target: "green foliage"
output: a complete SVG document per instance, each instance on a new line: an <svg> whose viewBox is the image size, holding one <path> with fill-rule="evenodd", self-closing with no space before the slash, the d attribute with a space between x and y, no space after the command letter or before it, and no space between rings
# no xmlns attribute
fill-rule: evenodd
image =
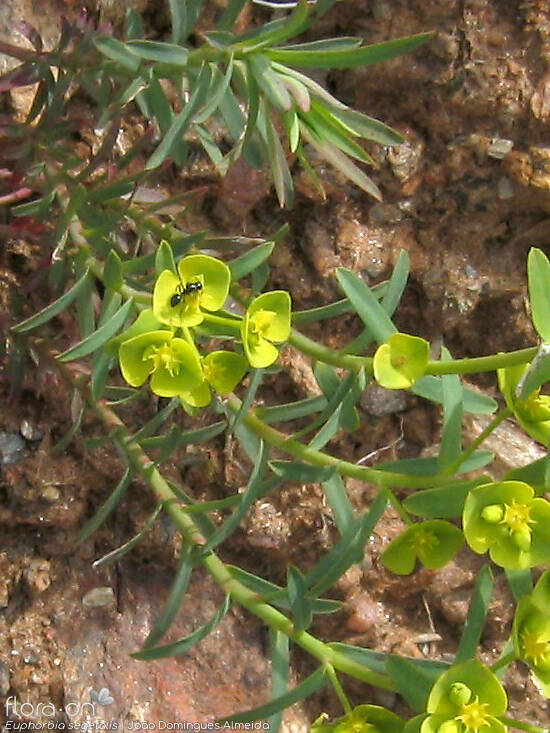
<svg viewBox="0 0 550 733"><path fill-rule="evenodd" d="M124 476L81 530L79 541L86 541L106 522L134 481L150 488L157 505L136 535L96 562L98 568L118 561L138 544L163 514L169 516L183 538L172 590L137 659L148 660L186 653L222 623L232 602L259 616L269 629L272 678L271 701L228 719L240 723L267 717L276 732L286 707L331 684L345 713L331 722L324 713L313 724L312 731L396 733L504 733L506 694L493 672L475 660L494 586L488 565L478 573L464 630L453 663L386 655L371 649L321 640L314 635L317 614L339 613L343 604L325 596L354 564L363 564L366 544L390 504L408 527L383 549L382 562L391 573L412 573L418 561L431 570L444 566L464 545L504 567L517 604L511 640L496 668L524 659L544 695L550 692L549 572L544 573L533 590L529 569L550 562L550 503L540 496L550 485L550 463L547 457L513 471L498 483L476 473L494 460L482 443L509 414L527 433L547 446L550 436L550 398L542 392L550 377L550 263L541 250L531 250L528 260L529 295L534 327L544 343L518 352L457 360L442 346L440 358L427 340L400 332L393 321L409 275L409 255L401 252L388 281L370 288L358 273L340 268L335 274L345 298L294 313L291 295L284 290L265 290L271 280L268 259L289 227L282 226L267 240L184 232L181 215L193 204L195 190L159 198L157 186L169 165L184 166L199 145L222 176L242 157L251 168L269 168L280 205L292 203L294 162L298 160L321 188L309 156L325 160L367 193L379 199L382 192L364 170L374 162L361 144L400 145L404 139L384 124L341 103L303 70L311 68L355 68L412 52L430 39L430 33L364 46L359 38L298 39L334 0L299 1L288 15L237 34L234 29L245 0L231 0L210 31L198 25L204 2L168 0L172 24L169 40L147 38L138 12L128 12L123 39L84 23L65 29L57 48L43 52L39 36L29 33L37 54L25 50L20 68L0 78L0 90L37 83L28 119L2 127L10 155L0 152L4 165L13 165L35 198L11 209L10 216L55 221L47 281L54 302L11 328L10 367L16 389L21 385L25 353L59 371L72 394L71 427L56 448L61 451L87 423L84 417L90 409L105 423L107 436L86 441L89 450L111 439L124 463ZM256 502L283 490L289 482L315 487L326 498L326 525L332 541L320 559L288 565L285 586L223 562L216 551L236 533ZM372 466L345 460L333 444L346 432L361 442L362 395L373 378L384 388L406 390L441 409L441 433L438 452L386 461L372 454ZM225 431L243 451L251 473L239 492L200 503L163 476L165 462L181 465L204 458L180 449L215 439ZM185 602L193 572L200 565L210 573L225 595L216 612L188 637L160 645ZM272 405L280 353L287 343L311 360L316 389L295 401ZM371 704L350 705L336 672L399 694L419 714L405 723L392 712ZM496 371L506 408L497 413L479 438L464 446L463 415L495 413L497 401L463 384L462 374ZM352 313L363 330L337 351L300 332L302 324L324 321ZM103 132L94 153L83 161L69 142L77 129L70 102L77 90L89 101L91 125ZM170 400L130 433L118 413L119 405L151 395ZM316 670L289 690L290 659L296 644L315 659ZM116 143L127 114L140 115L146 134L122 153ZM378 488L367 508L348 495L348 477Z"/></svg>

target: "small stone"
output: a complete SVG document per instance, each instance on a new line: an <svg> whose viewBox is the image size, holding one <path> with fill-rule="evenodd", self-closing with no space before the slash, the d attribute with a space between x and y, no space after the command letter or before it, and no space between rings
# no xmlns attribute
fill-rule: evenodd
<svg viewBox="0 0 550 733"><path fill-rule="evenodd" d="M497 138L492 140L488 146L487 151L487 155L495 159L503 159L506 155L512 151L514 144L512 140L506 139Z"/></svg>
<svg viewBox="0 0 550 733"><path fill-rule="evenodd" d="M6 465L14 464L20 461L24 455L25 447L25 442L22 437L18 434L1 431L0 434L0 462Z"/></svg>
<svg viewBox="0 0 550 733"><path fill-rule="evenodd" d="M51 568L50 563L48 560L40 558L34 558L30 560L28 567L23 572L24 577L30 589L31 589L36 593L40 593L47 589L51 583Z"/></svg>
<svg viewBox="0 0 550 733"><path fill-rule="evenodd" d="M110 587L96 587L87 593L82 599L82 605L89 607L102 607L113 604L115 599L113 589Z"/></svg>
<svg viewBox="0 0 550 733"><path fill-rule="evenodd" d="M499 178L497 185L497 195L500 200L506 200L514 197L514 190L513 185L510 179L505 176Z"/></svg>
<svg viewBox="0 0 550 733"><path fill-rule="evenodd" d="M366 412L374 416L378 417L391 414L405 410L407 406L407 395L405 391L399 390L388 390L376 384L371 384L365 391L361 399L361 405Z"/></svg>
<svg viewBox="0 0 550 733"><path fill-rule="evenodd" d="M41 491L41 497L50 503L54 503L58 501L60 497L60 491L53 486L45 486Z"/></svg>
<svg viewBox="0 0 550 733"><path fill-rule="evenodd" d="M21 423L20 428L20 432L23 437L28 441L33 442L41 440L43 436L43 431L37 426L25 418Z"/></svg>

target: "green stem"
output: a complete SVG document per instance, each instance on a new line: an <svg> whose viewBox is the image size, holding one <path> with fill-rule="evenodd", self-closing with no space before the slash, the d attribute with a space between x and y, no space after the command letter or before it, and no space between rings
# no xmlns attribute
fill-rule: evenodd
<svg viewBox="0 0 550 733"><path fill-rule="evenodd" d="M295 347L315 360L353 371L358 371L361 367L365 367L367 373L372 372L372 358L357 356L336 351L310 339L293 328L288 341Z"/></svg>
<svg viewBox="0 0 550 733"><path fill-rule="evenodd" d="M333 666L328 663L325 668L328 676L335 691L338 697L343 709L346 715L352 713L352 707L337 676L337 675Z"/></svg>
<svg viewBox="0 0 550 733"><path fill-rule="evenodd" d="M542 728L537 726L514 719L507 716L499 716L499 720L507 726L521 730L528 731L528 733L547 733L547 729Z"/></svg>
<svg viewBox="0 0 550 733"><path fill-rule="evenodd" d="M506 418L513 414L511 409L507 407L500 410L489 424L478 436L445 471L444 474L449 475L455 474L463 462L464 463L487 438Z"/></svg>
<svg viewBox="0 0 550 733"><path fill-rule="evenodd" d="M502 353L481 357L444 361L429 361L426 373L434 375L449 374L465 374L492 371L502 368L523 364L532 360L536 355L538 351L538 346L534 346L516 351L506 353Z"/></svg>
<svg viewBox="0 0 550 733"><path fill-rule="evenodd" d="M514 651L502 657L489 667L494 672L495 672L502 668L507 666L516 660L517 656Z"/></svg>
<svg viewBox="0 0 550 733"><path fill-rule="evenodd" d="M221 316L216 315L210 312L202 311L204 317L204 321L223 326L228 328L237 333L240 333L240 328L242 319L240 318L238 319Z"/></svg>
<svg viewBox="0 0 550 733"><path fill-rule="evenodd" d="M325 466L335 466L340 474L385 487L396 486L421 489L431 487L436 483L438 487L455 483L456 479L437 476L415 476L381 470L359 465L343 460L309 447L287 436L268 425L258 418L253 412L249 412L243 419L244 423L257 435L273 446L291 455L314 465ZM227 404L232 411L237 413L240 409L241 401L233 394L228 400Z"/></svg>
<svg viewBox="0 0 550 733"><path fill-rule="evenodd" d="M293 641L325 665L330 665L344 673L379 688L396 691L395 685L387 675L378 673L350 659L344 654L332 648L306 631L296 632L291 620L278 610L264 601L261 596L249 589L233 577L227 567L214 552L209 552L202 557L201 562L222 590L238 603L263 621L271 628L276 629L290 637ZM71 386L79 389L89 406L98 416L105 425L119 452L125 454L129 463L149 486L158 502L162 503L165 511L172 519L187 542L200 548L207 541L184 506L180 506L180 501L153 461L148 456L137 442L133 442L121 419L104 402L96 402L82 384L76 381L67 365L58 363L40 339L32 343L37 351L57 367L63 377Z"/></svg>

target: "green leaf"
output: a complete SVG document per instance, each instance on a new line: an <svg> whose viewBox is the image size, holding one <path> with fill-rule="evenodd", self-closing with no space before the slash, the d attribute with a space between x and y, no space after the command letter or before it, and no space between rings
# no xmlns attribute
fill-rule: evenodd
<svg viewBox="0 0 550 733"><path fill-rule="evenodd" d="M182 110L175 118L163 139L149 159L146 164L146 170L150 170L157 167L162 164L167 157L171 154L174 147L187 128L193 116L201 104L203 103L209 87L211 76L211 72L210 68L207 64L203 63L201 67L194 87L188 102L184 106Z"/></svg>
<svg viewBox="0 0 550 733"><path fill-rule="evenodd" d="M241 37L236 39L236 46L242 45L240 39L248 35L255 42L251 45L246 42L247 51L254 50L268 46L274 46L281 43L303 31L307 27L308 5L307 0L298 0L298 1L291 14L285 18L266 25Z"/></svg>
<svg viewBox="0 0 550 733"><path fill-rule="evenodd" d="M233 56L231 56L227 65L226 71L224 75L215 66L212 70L211 84L207 96L207 101L196 114L193 119L193 124L199 124L208 120L218 108L222 101L230 85L233 73Z"/></svg>
<svg viewBox="0 0 550 733"><path fill-rule="evenodd" d="M306 576L306 581L312 595L319 596L333 585L351 565L363 561L365 546L368 538L385 509L387 501L385 496L380 492L371 505L369 511L352 523L338 542Z"/></svg>
<svg viewBox="0 0 550 733"><path fill-rule="evenodd" d="M524 466L512 470L504 475L503 480L508 481L512 480L519 481L529 484L534 488L539 495L545 490L546 486L545 477L547 465L547 456Z"/></svg>
<svg viewBox="0 0 550 733"><path fill-rule="evenodd" d="M377 464L377 469L385 471L405 473L410 475L425 476L437 476L439 471L438 458L426 457L421 458L396 460L397 461L389 461ZM494 460L494 454L489 451L480 450L475 452L464 461L456 472L457 475L481 468Z"/></svg>
<svg viewBox="0 0 550 733"><path fill-rule="evenodd" d="M150 648L160 641L172 624L183 601L188 588L189 582L193 568L192 555L192 547L188 544L184 542L182 545L178 567L169 595L152 629L144 642L144 648Z"/></svg>
<svg viewBox="0 0 550 733"><path fill-rule="evenodd" d="M203 3L203 0L169 0L169 4L172 21L172 39L174 43L181 43L185 41L190 34L196 27Z"/></svg>
<svg viewBox="0 0 550 733"><path fill-rule="evenodd" d="M230 269L232 281L237 281L249 274L265 261L269 258L275 246L275 242L267 242L252 249L227 263Z"/></svg>
<svg viewBox="0 0 550 733"><path fill-rule="evenodd" d="M392 334L398 332L385 310L369 287L354 273L343 268L338 268L336 272L337 278L344 292L363 322L370 330L379 344L383 344Z"/></svg>
<svg viewBox="0 0 550 733"><path fill-rule="evenodd" d="M315 51L347 50L357 48L361 45L362 39L358 37L343 37L336 38L322 39L315 41L296 44L289 44L284 47L284 50Z"/></svg>
<svg viewBox="0 0 550 733"><path fill-rule="evenodd" d="M128 468L119 482L113 491L92 517L87 521L81 529L77 537L77 543L81 543L85 541L101 526L116 507L129 486L134 475L132 471Z"/></svg>
<svg viewBox="0 0 550 733"><path fill-rule="evenodd" d="M163 409L155 414L155 416L144 425L133 435L127 439L127 445L131 445L133 443L141 443L146 438L156 431L156 430L170 415L176 409L180 406L179 398L175 397L170 400L170 402Z"/></svg>
<svg viewBox="0 0 550 733"><path fill-rule="evenodd" d="M247 0L229 0L229 1L223 13L217 23L216 28L221 31L224 30L228 30L232 29L238 16L247 3Z"/></svg>
<svg viewBox="0 0 550 733"><path fill-rule="evenodd" d="M219 624L222 621L230 607L230 596L227 595L223 603L211 620L184 638L165 645L152 648L148 647L140 651L130 655L132 658L143 661L147 661L179 655L187 652L211 633Z"/></svg>
<svg viewBox="0 0 550 733"><path fill-rule="evenodd" d="M496 411L498 406L495 400L473 389L465 388L463 396L463 408L465 412L476 414L489 414ZM443 390L441 378L433 375L425 375L414 384L411 390L414 394L434 402L443 404Z"/></svg>
<svg viewBox="0 0 550 733"><path fill-rule="evenodd" d="M352 161L348 156L326 138L320 140L313 130L301 121L300 126L303 138L317 151L319 155L332 165L351 181L371 196L380 201L382 200L382 195L379 189L369 176L368 176L356 165Z"/></svg>
<svg viewBox="0 0 550 733"><path fill-rule="evenodd" d="M70 428L54 446L51 450L51 456L61 455L65 452L67 448L80 428L85 409L83 406L78 411L76 417L72 423Z"/></svg>
<svg viewBox="0 0 550 733"><path fill-rule="evenodd" d="M251 55L247 58L248 68L253 75L259 87L274 107L280 111L288 111L292 106L292 99L287 89L273 70L268 60L262 54L256 53Z"/></svg>
<svg viewBox="0 0 550 733"><path fill-rule="evenodd" d="M62 296L48 306L32 316L16 325L11 330L16 333L23 333L38 327L42 325L66 309L78 296L85 288L89 279L89 271L87 270L78 281Z"/></svg>
<svg viewBox="0 0 550 733"><path fill-rule="evenodd" d="M462 448L462 389L459 374L447 374L442 376L443 396L443 430L438 458L439 471L443 473L454 465L460 457ZM441 361L447 361L452 358L447 348L441 347Z"/></svg>
<svg viewBox="0 0 550 733"><path fill-rule="evenodd" d="M381 304L387 314L391 317L399 304L407 283L410 270L410 259L408 254L405 250L401 250L382 298Z"/></svg>
<svg viewBox="0 0 550 733"><path fill-rule="evenodd" d="M122 263L120 258L114 249L111 249L105 261L103 272L103 279L105 287L114 291L120 290L124 284L122 270Z"/></svg>
<svg viewBox="0 0 550 733"><path fill-rule="evenodd" d="M389 655L366 648L337 642L331 642L328 646L335 651L345 655L349 659L354 662L362 665L373 671L381 674L385 673L387 660ZM440 676L442 672L448 669L450 665L449 662L437 661L419 658L415 659L404 657L407 661L411 662L417 667L422 670L429 670L435 679Z"/></svg>
<svg viewBox="0 0 550 733"><path fill-rule="evenodd" d="M539 248L531 248L528 257L528 287L533 324L537 332L545 342L550 342L550 263L546 255Z"/></svg>
<svg viewBox="0 0 550 733"><path fill-rule="evenodd" d="M106 37L93 38L93 42L96 47L103 55L121 65L127 71L134 74L138 71L140 64L140 59L129 49L127 45L111 37Z"/></svg>
<svg viewBox="0 0 550 733"><path fill-rule="evenodd" d="M263 369L251 369L250 372L249 385L241 404L241 406L230 425L232 432L236 430L242 422L249 411L258 389L260 387L263 377Z"/></svg>
<svg viewBox="0 0 550 733"><path fill-rule="evenodd" d="M10 215L17 217L35 216L39 218L45 215L51 208L56 196L56 189L33 201L10 208Z"/></svg>
<svg viewBox="0 0 550 733"><path fill-rule="evenodd" d="M306 630L311 625L313 616L310 602L307 596L307 588L303 574L295 567L291 565L287 569L287 592L291 607L292 618L295 634Z"/></svg>
<svg viewBox="0 0 550 733"><path fill-rule="evenodd" d="M475 657L476 650L480 641L488 611L493 588L493 576L489 566L484 566L478 574L467 617L458 649L455 658L454 662L459 663Z"/></svg>
<svg viewBox="0 0 550 733"><path fill-rule="evenodd" d="M159 515L162 509L162 505L160 502L154 511L145 522L142 529L126 543L94 562L92 567L95 569L108 567L118 561L139 543L142 538L152 527Z"/></svg>
<svg viewBox="0 0 550 733"><path fill-rule="evenodd" d="M271 669L271 698L275 699L285 694L288 687L290 664L290 648L289 637L281 631L271 628L269 630ZM269 717L268 722L270 733L278 733L282 722L283 711L281 710Z"/></svg>
<svg viewBox="0 0 550 733"><path fill-rule="evenodd" d="M421 712L425 710L430 692L435 682L441 674L441 668L436 666L432 667L417 664L415 660L389 655L386 662L386 671L390 676L395 684L398 691L414 711Z"/></svg>
<svg viewBox="0 0 550 733"><path fill-rule="evenodd" d="M315 466L294 461L274 460L269 462L269 466L275 474L285 480L292 481L298 483L321 483L327 480L334 475L337 469L335 466Z"/></svg>
<svg viewBox="0 0 550 733"><path fill-rule="evenodd" d="M526 400L537 390L545 384L550 381L550 344L542 343L539 347L538 352L521 377L514 392L518 400Z"/></svg>
<svg viewBox="0 0 550 733"><path fill-rule="evenodd" d="M461 516L463 510L466 497L471 489L477 486L491 481L489 476L481 476L473 479L462 481L443 487L418 491L405 498L403 505L408 512L426 518L456 518Z"/></svg>
<svg viewBox="0 0 550 733"><path fill-rule="evenodd" d="M329 142L348 155L359 160L364 163L369 164L373 163L371 156L359 145L354 141L350 132L338 119L321 104L313 99L311 109L306 113L302 113L302 117L314 131L320 140Z"/></svg>
<svg viewBox="0 0 550 733"><path fill-rule="evenodd" d="M125 21L125 29L124 34L127 41L144 37L144 31L142 18L139 12L134 8L128 8L126 12Z"/></svg>
<svg viewBox="0 0 550 733"><path fill-rule="evenodd" d="M359 48L330 50L303 51L280 49L267 49L266 53L270 59L295 67L308 68L354 68L383 62L412 51L424 44L432 38L433 33L424 33L416 35L379 43Z"/></svg>
<svg viewBox="0 0 550 733"><path fill-rule="evenodd" d="M341 476L336 473L327 480L323 482L323 490L328 503L331 508L336 526L342 537L355 520L354 512Z"/></svg>
<svg viewBox="0 0 550 733"><path fill-rule="evenodd" d="M133 299L130 299L102 326L80 342L57 356L56 360L62 363L81 358L95 351L106 343L121 328L134 305Z"/></svg>
<svg viewBox="0 0 550 733"><path fill-rule="evenodd" d="M266 601L284 610L290 610L290 603L285 589L258 576L247 572L236 566L228 565L227 567L233 577L245 586L262 597ZM310 598L311 607L314 614L328 614L337 612L342 610L343 604L338 601L316 598Z"/></svg>
<svg viewBox="0 0 550 733"><path fill-rule="evenodd" d="M280 207L291 206L293 199L293 184L285 154L278 135L269 116L267 103L261 98L257 122L260 133L266 144L267 155L272 176Z"/></svg>
<svg viewBox="0 0 550 733"><path fill-rule="evenodd" d="M168 270L177 275L176 265L172 248L170 244L167 240L162 240L157 249L155 255L155 271L158 277L164 270Z"/></svg>
<svg viewBox="0 0 550 733"><path fill-rule="evenodd" d="M269 717L287 708L291 705L299 701L308 697L328 683L324 667L320 667L292 690L285 694L265 704L244 712L216 721L222 726L226 723L244 723Z"/></svg>
<svg viewBox="0 0 550 733"><path fill-rule="evenodd" d="M364 138L385 146L393 146L405 143L405 138L391 128L376 120L362 113L353 110L336 108L331 110L331 114L348 127L354 130L356 134Z"/></svg>
<svg viewBox="0 0 550 733"><path fill-rule="evenodd" d="M186 48L175 44L164 41L160 42L148 40L133 40L127 42L126 47L134 54L140 58L165 64L178 67L187 67L189 52Z"/></svg>
<svg viewBox="0 0 550 733"><path fill-rule="evenodd" d="M533 589L533 583L531 571L527 569L522 569L520 570L505 568L505 573L515 601L518 602L522 597L530 594Z"/></svg>
<svg viewBox="0 0 550 733"><path fill-rule="evenodd" d="M255 414L264 422L268 424L291 421L307 416L315 412L321 411L327 405L327 399L322 395L306 398L291 403L287 403L270 407L259 407L255 409Z"/></svg>

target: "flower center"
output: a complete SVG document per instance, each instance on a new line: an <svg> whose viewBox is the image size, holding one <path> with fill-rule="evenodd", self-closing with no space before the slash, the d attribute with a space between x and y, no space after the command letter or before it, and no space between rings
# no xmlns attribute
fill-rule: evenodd
<svg viewBox="0 0 550 733"><path fill-rule="evenodd" d="M271 326L276 315L275 311L263 310L259 310L250 317L250 332L258 337L267 338Z"/></svg>
<svg viewBox="0 0 550 733"><path fill-rule="evenodd" d="M530 517L530 506L523 504L519 504L513 499L511 505L505 504L505 508L504 515L501 521L508 525L510 532L524 531L533 521Z"/></svg>
<svg viewBox="0 0 550 733"><path fill-rule="evenodd" d="M532 660L534 664L550 662L550 644L548 639L544 639L541 635L535 632L526 630L521 635L521 644L523 655L526 659Z"/></svg>
<svg viewBox="0 0 550 733"><path fill-rule="evenodd" d="M174 352L169 343L165 343L158 346L151 346L146 349L143 356L143 360L151 359L153 362L155 370L160 369L165 369L169 372L171 376L175 376L179 374L181 363L178 357Z"/></svg>
<svg viewBox="0 0 550 733"><path fill-rule="evenodd" d="M417 553L422 552L426 553L438 545L438 540L434 533L432 532L420 529L414 534L411 545L413 550Z"/></svg>
<svg viewBox="0 0 550 733"><path fill-rule="evenodd" d="M467 731L472 731L476 732L481 728L488 725L488 717L486 712L487 704L485 703L480 703L477 698L471 703L463 705L460 715L456 716L464 725Z"/></svg>

